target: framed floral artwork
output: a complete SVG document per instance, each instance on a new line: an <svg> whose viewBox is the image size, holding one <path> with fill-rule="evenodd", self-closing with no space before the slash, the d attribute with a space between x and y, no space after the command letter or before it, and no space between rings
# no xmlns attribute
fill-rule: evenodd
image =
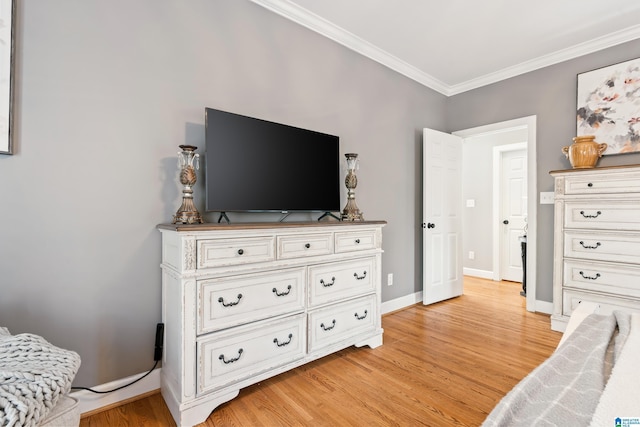
<svg viewBox="0 0 640 427"><path fill-rule="evenodd" d="M13 73L14 27L15 5L15 0L0 0L0 154L12 154L12 109L13 87Z"/></svg>
<svg viewBox="0 0 640 427"><path fill-rule="evenodd" d="M577 136L594 135L597 142L609 144L603 155L618 154L640 152L640 58L579 74L577 81Z"/></svg>

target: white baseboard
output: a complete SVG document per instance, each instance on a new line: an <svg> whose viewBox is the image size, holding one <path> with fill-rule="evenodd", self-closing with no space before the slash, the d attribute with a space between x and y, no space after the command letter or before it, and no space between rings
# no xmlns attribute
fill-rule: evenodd
<svg viewBox="0 0 640 427"><path fill-rule="evenodd" d="M553 303L544 301L536 300L535 303L535 312L538 312L548 314L552 314L553 312Z"/></svg>
<svg viewBox="0 0 640 427"><path fill-rule="evenodd" d="M102 394L98 394L85 390L75 391L69 394L79 401L79 409L82 414L96 410L155 390L160 389L160 369L156 369L138 382L128 387L110 393ZM144 373L117 380L90 388L99 391L104 391L117 388L129 383L141 377Z"/></svg>
<svg viewBox="0 0 640 427"><path fill-rule="evenodd" d="M470 276L477 277L485 279L493 280L493 271L489 271L470 268L464 267L463 270L463 274L466 276Z"/></svg>
<svg viewBox="0 0 640 427"><path fill-rule="evenodd" d="M382 314L384 314L398 310L412 305L422 301L422 292L415 292L417 293L407 295L396 299L384 302L381 305L381 310Z"/></svg>

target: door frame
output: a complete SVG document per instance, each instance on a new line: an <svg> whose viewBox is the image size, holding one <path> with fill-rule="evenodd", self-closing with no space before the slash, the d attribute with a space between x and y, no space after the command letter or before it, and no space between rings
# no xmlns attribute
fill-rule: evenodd
<svg viewBox="0 0 640 427"><path fill-rule="evenodd" d="M502 202L503 198L501 188L501 183L503 174L502 167L502 157L505 152L515 151L525 149L529 145L525 142L517 143L507 144L493 147L493 225L492 229L493 233L493 281L499 281L502 279L501 272L501 260L502 227L500 226L501 220ZM527 175L527 192L529 187L528 181L529 177ZM527 210L530 203L527 199ZM527 163L529 154L527 150ZM527 222L528 220L528 211L527 213Z"/></svg>
<svg viewBox="0 0 640 427"><path fill-rule="evenodd" d="M528 199L527 214L528 227L527 242L527 251L526 262L528 266L526 276L527 287L526 306L527 311L536 311L536 300L537 236L537 169L536 146L536 127L537 117L534 115L458 131L451 133L464 138L468 138L482 134L502 132L512 130L526 126L528 136L527 147L527 185L528 189L527 194Z"/></svg>

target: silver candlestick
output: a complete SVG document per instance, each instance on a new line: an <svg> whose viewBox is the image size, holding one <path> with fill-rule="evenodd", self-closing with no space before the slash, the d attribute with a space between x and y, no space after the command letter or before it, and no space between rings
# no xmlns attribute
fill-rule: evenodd
<svg viewBox="0 0 640 427"><path fill-rule="evenodd" d="M172 223L192 224L197 223L204 223L203 219L194 204L193 197L193 186L196 182L197 178L195 170L199 168L199 154L194 153L197 147L189 145L179 145L182 151L178 153L178 166L180 169L179 181L184 187L182 191L183 195L182 204L174 216Z"/></svg>
<svg viewBox="0 0 640 427"><path fill-rule="evenodd" d="M341 219L344 221L364 221L363 214L356 205L355 196L355 189L357 185L357 178L355 174L355 171L358 166L358 154L354 153L345 154L348 171L345 180L345 184L347 188L347 203L341 215Z"/></svg>

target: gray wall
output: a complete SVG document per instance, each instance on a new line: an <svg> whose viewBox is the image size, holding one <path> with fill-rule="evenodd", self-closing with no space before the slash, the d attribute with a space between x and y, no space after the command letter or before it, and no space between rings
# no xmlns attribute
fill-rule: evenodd
<svg viewBox="0 0 640 427"><path fill-rule="evenodd" d="M342 152L358 152L361 159L357 200L367 219L385 219L383 277L394 272L394 286L383 286L384 301L421 291L421 128L453 131L534 114L538 115L538 190L547 192L553 188L547 170L568 167L559 150L574 136L575 82L576 73L639 56L638 41L448 99L394 72L246 0L136 0L59 0L55 2L24 0L18 3L15 119L15 156L0 156L0 324L15 333L28 332L40 334L56 345L78 351L83 360L75 385L96 385L141 372L151 367L155 324L160 321L160 238L155 225L169 221L180 203L176 161L177 146L184 143L204 147L203 107L217 108L339 135ZM538 299L551 300L552 208L543 206L539 208ZM638 157L630 155L604 159L602 164L638 162ZM250 220L249 216L236 216L232 220ZM195 195L200 210L203 201Z"/></svg>
<svg viewBox="0 0 640 427"><path fill-rule="evenodd" d="M537 115L537 182L538 192L553 191L553 180L548 171L571 168L569 162L561 152L562 147L571 144L576 132L576 102L577 74L635 58L640 57L640 40L631 42L516 77L478 89L450 97L447 103L447 131L455 131L532 115ZM553 236L553 205L539 205L537 200L529 203L537 203L537 275L536 300L552 302ZM640 154L608 156L601 159L597 166L604 166L640 163Z"/></svg>
<svg viewBox="0 0 640 427"><path fill-rule="evenodd" d="M169 221L180 204L180 187L177 181L177 145L188 143L203 148L205 106L340 135L342 152L358 152L361 160L356 201L367 219L385 219L383 275L394 272L394 286L383 288L383 301L420 291L421 128L445 129L445 97L306 29L245 0L93 0L59 0L54 2L25 0L18 3L15 120L15 156L0 156L0 324L15 333L29 332L41 335L56 345L79 352L83 363L74 385L93 386L148 370L152 364L155 324L160 321L160 235L155 225ZM199 208L203 207L201 178L195 198ZM233 221L251 220L249 216L235 215Z"/></svg>

